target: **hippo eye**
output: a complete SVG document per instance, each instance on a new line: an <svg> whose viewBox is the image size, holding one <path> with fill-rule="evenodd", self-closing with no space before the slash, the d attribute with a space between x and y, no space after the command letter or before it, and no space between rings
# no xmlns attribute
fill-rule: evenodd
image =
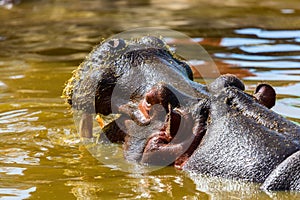
<svg viewBox="0 0 300 200"><path fill-rule="evenodd" d="M126 45L125 41L121 39L112 39L114 40L110 40L108 43L112 48L117 49L121 49L125 47Z"/></svg>

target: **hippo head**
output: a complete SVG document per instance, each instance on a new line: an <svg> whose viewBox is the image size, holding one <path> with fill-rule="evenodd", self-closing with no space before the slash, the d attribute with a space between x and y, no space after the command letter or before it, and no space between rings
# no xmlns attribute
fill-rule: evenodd
<svg viewBox="0 0 300 200"><path fill-rule="evenodd" d="M192 71L188 65L175 57L166 44L159 38L148 36L133 40L113 39L107 40L95 48L73 74L72 78L68 82L63 92L63 95L74 110L82 111L79 131L82 137L92 137L92 114L97 114L99 123L109 139L114 142L124 141L124 114L118 119L118 126L115 121L104 127L104 123L101 116L105 116L122 113L134 118L137 123L147 123L143 116L134 111L139 106L139 102L143 97L146 92L156 84L160 82L171 85L178 90L185 90L194 96L207 96L205 87L192 81L193 77Z"/></svg>
<svg viewBox="0 0 300 200"><path fill-rule="evenodd" d="M194 82L191 68L184 62L178 59L163 41L155 37L146 36L142 38L134 40L110 39L96 47L74 73L64 89L63 95L74 110L79 110L81 114L79 131L82 137L92 137L93 130L92 125L94 113L103 132L101 140L122 143L125 157L128 161L132 161L150 165L173 165L178 168L186 171L258 182L263 183L270 176L277 166L300 149L300 127L268 109L275 105L275 90L266 83L258 85L253 95L247 94L243 83L235 75L223 75L207 86ZM104 122L110 116L114 116L108 123ZM294 162L291 158L287 163Z"/></svg>

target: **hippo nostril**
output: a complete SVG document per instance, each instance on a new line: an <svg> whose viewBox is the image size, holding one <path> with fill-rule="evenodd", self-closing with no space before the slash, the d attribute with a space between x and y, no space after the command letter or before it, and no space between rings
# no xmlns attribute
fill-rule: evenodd
<svg viewBox="0 0 300 200"><path fill-rule="evenodd" d="M273 87L268 84L263 83L258 85L255 90L254 96L259 102L261 104L267 107L267 108L271 108L275 105L276 97L276 93Z"/></svg>
<svg viewBox="0 0 300 200"><path fill-rule="evenodd" d="M151 105L149 106L160 103L159 96L157 95L159 95L157 91L154 89L150 90L150 91L146 93L145 98L145 102L147 102L147 105Z"/></svg>

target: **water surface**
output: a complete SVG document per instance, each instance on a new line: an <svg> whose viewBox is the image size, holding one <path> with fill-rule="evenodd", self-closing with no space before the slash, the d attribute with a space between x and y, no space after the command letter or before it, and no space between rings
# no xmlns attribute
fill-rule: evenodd
<svg viewBox="0 0 300 200"><path fill-rule="evenodd" d="M292 199L299 198L300 195L288 192L266 193L259 190L257 185L196 177L190 177L169 167L145 174L128 173L117 170L98 161L79 142L71 113L60 97L65 81L71 76L71 72L79 65L94 45L99 43L102 39L131 28L150 26L156 26L173 29L185 33L201 44L213 58L221 73L233 73L240 77L246 84L248 91L252 91L259 82L269 82L274 86L278 95L277 104L273 110L295 122L300 123L300 9L300 4L292 0L283 1L279 0L266 1L250 0L246 1L188 0L179 0L169 3L155 0L133 1L118 1L36 0L24 1L10 9L0 8L0 177L0 199L56 199L109 199L141 199L145 198L160 199L170 198L177 199Z"/></svg>

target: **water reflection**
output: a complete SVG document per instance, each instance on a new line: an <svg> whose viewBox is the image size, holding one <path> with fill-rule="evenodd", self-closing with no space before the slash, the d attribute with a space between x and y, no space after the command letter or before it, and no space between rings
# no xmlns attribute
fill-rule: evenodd
<svg viewBox="0 0 300 200"><path fill-rule="evenodd" d="M32 188L25 189L7 188L0 188L0 195L1 199L14 200L22 199L26 199L30 197L31 195L29 194L36 191L36 187L30 187Z"/></svg>
<svg viewBox="0 0 300 200"><path fill-rule="evenodd" d="M127 29L144 26L160 26L184 32L206 48L222 73L234 73L244 80L250 92L259 81L270 81L278 94L278 100L274 110L300 124L300 92L300 68L299 64L300 56L299 4L292 0L239 1L199 0L178 0L171 3L154 0L135 1L131 0L107 1L77 1L72 0L58 1L24 1L10 9L0 8L0 142L0 199L19 199L32 198L49 199L51 194L53 198L79 199L96 198L110 199L121 198L131 199L148 197L154 199L174 198L193 199L239 199L252 197L258 199L296 199L300 195L286 192L264 193L252 185L231 183L224 181L196 179L192 176L193 181L185 175L170 168L161 169L155 172L140 174L120 172L112 165L105 165L92 157L86 150L81 149L80 142L75 130L72 117L60 97L64 83L70 76L70 72L74 70L95 44L99 43L102 39ZM205 67L205 61L190 59L192 65ZM176 41L174 45L180 45L180 41Z"/></svg>
<svg viewBox="0 0 300 200"><path fill-rule="evenodd" d="M38 165L39 163L39 158L36 158L29 155L31 153L28 151L24 151L24 149L16 148L8 148L4 150L1 150L0 153L0 160L2 163L9 164L17 164L34 165Z"/></svg>
<svg viewBox="0 0 300 200"><path fill-rule="evenodd" d="M277 56L263 55L244 54L228 53L217 53L216 52L215 57L223 59L229 58L227 59L233 58L231 59L236 59L248 61L260 61L285 60L296 60L300 59L300 55L296 56L298 55L275 55Z"/></svg>
<svg viewBox="0 0 300 200"><path fill-rule="evenodd" d="M0 169L0 173L5 173L7 175L24 175L23 171L27 169L26 168L14 167L1 167Z"/></svg>
<svg viewBox="0 0 300 200"><path fill-rule="evenodd" d="M272 109L276 112L284 116L294 119L294 120L299 122L299 120L296 120L300 118L300 98L294 99L296 98L285 98L277 101L275 107Z"/></svg>
<svg viewBox="0 0 300 200"><path fill-rule="evenodd" d="M266 30L255 28L247 28L243 29L238 29L234 31L235 33L249 35L254 35L258 37L259 38L278 39L289 39L298 38L299 40L300 34L300 30Z"/></svg>
<svg viewBox="0 0 300 200"><path fill-rule="evenodd" d="M265 53L282 52L287 52L300 51L300 47L299 45L291 44L278 44L274 45L267 45L256 47L258 46L244 46L240 47L241 50L246 52L249 53Z"/></svg>
<svg viewBox="0 0 300 200"><path fill-rule="evenodd" d="M269 192L263 191L259 189L259 185L245 182L225 179L213 177L201 176L194 174L190 174L191 178L195 181L198 190L202 191L208 194L211 199L223 200L232 199L245 199L249 200L253 199L260 200L272 200L270 199L278 200L287 199L285 200L292 199L296 199L300 197L300 194L296 192Z"/></svg>

